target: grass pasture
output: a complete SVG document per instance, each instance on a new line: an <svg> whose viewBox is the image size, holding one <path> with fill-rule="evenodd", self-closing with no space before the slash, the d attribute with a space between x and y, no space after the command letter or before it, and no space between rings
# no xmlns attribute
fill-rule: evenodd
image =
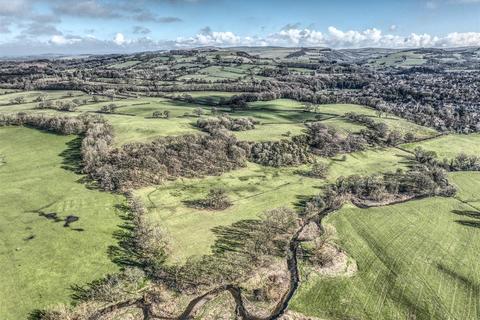
<svg viewBox="0 0 480 320"><path fill-rule="evenodd" d="M449 174L449 178L453 184L457 187L457 191L456 198L466 203L471 206L473 211L480 211L480 172L454 172Z"/></svg>
<svg viewBox="0 0 480 320"><path fill-rule="evenodd" d="M397 52L391 53L382 57L370 60L370 63L379 66L391 66L389 67L398 66L407 67L421 65L426 64L427 60L424 54L411 51L401 51Z"/></svg>
<svg viewBox="0 0 480 320"><path fill-rule="evenodd" d="M76 165L79 140L73 136L61 136L21 127L0 128L0 154L4 163L0 167L0 260L3 269L0 275L0 319L5 320L26 319L28 313L36 309L68 301L71 294L70 286L81 285L99 278L118 269L110 260L107 253L109 246L116 244L113 234L121 222L118 216L116 206L124 202L121 197L102 192L87 189L80 181L82 176L76 174L69 168ZM80 220L74 222L68 227L64 227L64 219L70 215L78 216Z"/></svg>
<svg viewBox="0 0 480 320"><path fill-rule="evenodd" d="M178 80L186 80L197 79L214 81L227 79L230 80L234 79L235 80L240 79L246 75L248 75L248 69L254 65L243 65L238 67L220 66L211 66L201 69L194 74L185 75L178 78Z"/></svg>
<svg viewBox="0 0 480 320"><path fill-rule="evenodd" d="M216 177L207 177L203 179L183 179L167 183L162 186L146 188L139 192L148 208L152 219L162 224L167 230L172 240L172 252L169 257L172 263L184 262L187 257L209 253L215 239L214 228L218 226L225 226L244 219L256 219L264 211L270 208L281 206L292 206L299 200L298 196L318 193L316 186L321 184L321 181L300 176L293 173L294 169L288 168L279 170L260 166L255 164L249 164L248 167ZM184 201L200 199L208 193L209 188L224 187L234 204L228 209L221 211L212 211L195 209L188 206Z"/></svg>
<svg viewBox="0 0 480 320"><path fill-rule="evenodd" d="M440 159L447 158L452 159L461 152L471 155L476 155L480 154L480 134L471 134L467 135L457 134L452 134L416 143L405 144L401 147L412 151L419 146L430 151L435 151Z"/></svg>
<svg viewBox="0 0 480 320"><path fill-rule="evenodd" d="M152 118L148 119L141 117L121 115L112 114L105 117L113 127L115 136L115 141L116 145L121 145L132 142L147 142L159 137L172 136L200 132L192 125L196 120L189 117L183 118L157 119Z"/></svg>
<svg viewBox="0 0 480 320"><path fill-rule="evenodd" d="M240 140L251 141L275 141L283 139L287 139L291 136L299 135L303 133L306 127L302 124L293 123L289 124L271 124L267 123L265 124L259 124L254 127L256 128L252 130L240 131L235 131L231 132Z"/></svg>
<svg viewBox="0 0 480 320"><path fill-rule="evenodd" d="M480 317L479 295L480 267L478 263L478 250L480 246L480 229L478 229L478 217L471 217L463 213L471 211L471 207L452 198L431 198L381 208L361 209L349 206L331 215L325 222L335 226L339 243L358 264L358 272L352 277L325 278L311 274L301 285L291 305L291 309L311 316L332 319L476 319Z"/></svg>
<svg viewBox="0 0 480 320"><path fill-rule="evenodd" d="M141 61L133 60L129 60L131 61L127 61L120 63L113 64L109 66L110 68L115 69L126 69L137 65L141 63Z"/></svg>
<svg viewBox="0 0 480 320"><path fill-rule="evenodd" d="M183 262L188 256L207 254L216 237L214 231L215 227L229 225L240 220L258 218L261 213L268 209L284 206L295 208L302 199L321 192L321 187L329 181L333 181L340 176L346 176L354 173L363 174L392 171L406 166L402 162L407 154L395 149L365 151L348 155L345 161L334 159L329 160L319 159L329 164L329 175L327 180L309 178L301 173L308 172L309 166L282 168L270 168L250 163L247 167L215 177L208 177L201 179L181 179L155 187L144 188L138 192L149 209L153 221L157 221L166 228L171 238L172 252L170 256L171 262ZM185 201L190 200L200 199L208 193L209 188L224 187L234 204L231 208L221 211L197 210L186 205Z"/></svg>
<svg viewBox="0 0 480 320"><path fill-rule="evenodd" d="M118 145L130 142L141 141L150 141L157 137L172 135L178 135L199 132L195 127L197 118L193 116L194 110L200 107L206 116L210 115L212 107L208 106L217 103L222 98L228 98L235 94L226 92L187 92L196 100L192 103L164 98L154 98L148 97L119 99L89 104L77 107L73 113L61 112L62 115L77 115L83 112L99 112L103 106L112 103L118 106L114 114L103 114L111 123L114 128ZM272 101L262 101L250 103L248 109L232 113L229 108L218 110L233 117L252 117L261 123L253 130L233 133L240 139L251 141L261 141L278 140L302 133L305 128L303 123L310 121L322 121L328 126L334 127L344 134L361 130L363 126L348 121L342 116L348 112L355 112L375 117L375 110L363 106L344 104L333 104L319 105L316 112L304 112L303 103L287 99L279 99ZM24 111L53 114L58 114L56 110L35 110L36 103L32 101L43 92L37 91L14 93L0 96L0 112L15 112ZM436 134L434 130L416 125L392 116L375 119L386 122L390 127L405 132L413 132L419 137L426 137ZM68 91L44 91L50 100L66 100L74 98L68 96ZM10 105L9 100L17 95L24 95L27 103L16 105ZM161 112L169 110L170 119L153 119L152 115L156 110ZM74 91L72 96L91 99L91 97L80 92Z"/></svg>

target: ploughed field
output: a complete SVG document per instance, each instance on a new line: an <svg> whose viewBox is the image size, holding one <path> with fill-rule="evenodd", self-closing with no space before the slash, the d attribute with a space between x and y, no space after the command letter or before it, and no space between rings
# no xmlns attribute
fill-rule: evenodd
<svg viewBox="0 0 480 320"><path fill-rule="evenodd" d="M378 117L374 110L363 106L343 104L320 105L308 111L301 103L286 99L252 103L244 110L237 111L215 106L216 101L234 94L218 92L196 92L191 94L194 100L189 102L169 98L138 97L92 100L91 96L78 92L45 92L47 99L67 101L79 97L88 101L69 112L36 109L35 98L43 92L17 92L0 95L0 113L28 112L76 116L86 112L102 114L113 127L116 146L136 142L147 142L159 137L203 133L196 125L198 119L224 114L233 118L250 117L258 122L252 130L232 132L241 141L271 141L285 139L305 132L305 122L320 121L344 134L365 129L361 124L350 122L344 115L349 112L363 114L392 128L427 140L390 148L374 148L342 156L316 159L329 167L325 180L306 176L312 165L276 168L250 163L245 167L216 176L191 179L183 178L136 190L148 210L148 221L161 224L167 232L171 246L167 260L167 264L181 264L192 257L210 254L220 228L243 220L258 219L265 210L285 206L297 210L304 199L321 192L322 187L342 176L365 175L405 170L412 161L412 150L419 145L449 159L462 152L478 154L478 135L455 135L439 136L435 130L417 125L389 114ZM478 249L480 245L480 174L458 172L449 174L458 191L454 198L430 198L377 208L362 209L349 205L329 216L323 223L336 228L335 241L358 266L354 274L332 276L320 275L305 264L301 264L301 283L290 305L291 310L323 319L410 319L413 314L419 319L479 319L480 313ZM88 188L78 171L80 164L80 137L63 136L22 127L0 127L0 241L3 245L0 254L3 271L0 276L0 319L25 319L33 310L64 302L71 302L72 286L86 284L118 269L109 256L109 247L117 244L124 200L122 196ZM204 198L211 188L224 188L233 205L222 211L203 210L187 204L191 201ZM213 70L206 68L197 75L205 79L214 75L227 79L248 76L249 70ZM102 113L102 107L113 102L116 106L113 112ZM152 113L169 111L169 117L155 119ZM10 100L18 95L26 97L22 103L10 104ZM121 69L136 65L132 62L110 66ZM213 307L223 304L221 296L209 303Z"/></svg>

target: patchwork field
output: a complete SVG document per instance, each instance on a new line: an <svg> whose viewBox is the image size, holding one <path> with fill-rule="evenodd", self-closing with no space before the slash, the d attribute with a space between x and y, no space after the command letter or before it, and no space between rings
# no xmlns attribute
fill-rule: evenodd
<svg viewBox="0 0 480 320"><path fill-rule="evenodd" d="M411 51L406 51L402 52L397 52L386 55L386 56L370 60L370 63L379 66L402 66L404 67L420 65L426 64L427 60L424 54Z"/></svg>
<svg viewBox="0 0 480 320"><path fill-rule="evenodd" d="M0 318L6 320L26 319L29 312L63 302L68 302L72 292L70 286L85 284L118 269L110 260L107 253L109 246L117 244L113 234L121 223L116 207L124 202L121 197L87 188L82 182L82 176L72 172L78 164L78 139L74 136L60 136L26 128L8 127L0 129L0 152L2 165L0 165L0 262L2 269L0 276ZM67 219L75 220L75 216L78 220L66 225Z"/></svg>
<svg viewBox="0 0 480 320"><path fill-rule="evenodd" d="M337 229L336 241L358 265L358 272L352 277L325 278L314 274L308 266L302 265L302 282L290 308L310 316L332 319L477 319L480 315L478 286L480 282L476 253L480 245L478 213L480 206L480 175L475 173L452 173L448 176L458 189L457 197L420 200L381 208L361 209L348 205L324 221ZM29 128L0 128L0 193L7 201L0 201L0 262L5 268L0 277L0 314L7 320L23 318L34 309L62 302L69 302L70 286L85 284L117 269L108 255L109 247L116 244L115 234L122 222L119 217L119 211L124 199L120 196L88 189L74 169L78 164L79 137L49 134ZM211 247L219 235L218 227L230 225L241 220L258 219L265 210L283 206L298 209L303 200L322 191L322 187L341 176L362 175L406 169L413 162L410 152L418 145L450 158L461 152L479 154L480 135L447 135L395 148L372 148L368 150L330 158L316 158L329 167L326 179L315 179L307 176L312 165L281 168L272 168L250 163L244 168L216 176L193 179L179 179L136 191L149 210L149 220L165 228L171 245L167 264L181 264L191 257L211 253ZM35 109L35 100L42 92L0 94L0 113L24 111L75 116L85 112L98 114L103 106L113 103L117 106L113 113L101 113L114 128L116 146L132 142L147 142L159 137L202 132L194 125L200 117L211 117L213 105L235 94L224 92L190 92L195 101L191 103L165 98L142 97L125 99L101 97L102 102L93 102L92 97L79 92L47 92L48 99L67 101L79 96L90 99L88 104L78 107L72 112ZM347 120L344 115L349 112L364 114L403 133L412 132L418 138L429 138L439 135L436 131L390 115L379 117L373 109L358 105L340 104L319 105L307 112L304 104L287 99L249 103L248 109L233 112L228 108L219 108L218 112L233 117L252 117L260 122L253 130L232 132L239 140L268 141L284 139L303 133L307 121L320 121L344 134L360 131L366 127ZM222 211L201 210L192 206L191 201L203 199L212 188L224 188L233 205ZM169 111L169 118L153 118L152 113ZM10 100L19 95L26 97L23 103L11 104ZM64 227L68 215L80 218ZM135 65L120 63L111 68L128 68ZM222 70L234 74L248 71ZM203 115L197 115L199 107Z"/></svg>
<svg viewBox="0 0 480 320"><path fill-rule="evenodd" d="M112 101L106 97L99 97L100 102L93 102L92 97L77 91L30 91L32 92L14 93L0 96L0 112L13 113L23 111L52 114L60 114L66 116L75 116L83 112L99 112L103 106L113 103L117 107L112 114L102 113L112 125L115 132L117 145L138 141L145 142L161 136L178 135L199 132L195 125L198 118L195 114L196 110L200 108L204 116L211 116L213 105L224 99L231 97L235 93L219 92L186 92L194 98L193 103L163 98L142 97L138 98L116 99ZM318 105L314 112L304 112L305 105L296 101L285 99L271 101L249 103L249 109L233 112L228 108L217 108L219 113L227 114L233 117L251 117L260 122L254 130L233 133L241 140L256 141L267 141L284 139L290 136L301 134L305 128L304 121L322 121L325 125L333 127L343 134L360 131L364 126L345 120L344 113L353 112L374 117L376 121L384 122L391 128L403 133L411 132L420 138L433 136L437 134L435 130L417 125L390 115L378 118L374 110L363 106L344 104L334 104ZM87 99L87 104L76 107L74 112L61 112L49 109L45 110L34 109L38 103L33 100L44 94L48 100L66 102L76 98ZM169 119L152 119L153 112L169 112ZM25 102L18 104L11 104L10 100L18 95L25 98Z"/></svg>

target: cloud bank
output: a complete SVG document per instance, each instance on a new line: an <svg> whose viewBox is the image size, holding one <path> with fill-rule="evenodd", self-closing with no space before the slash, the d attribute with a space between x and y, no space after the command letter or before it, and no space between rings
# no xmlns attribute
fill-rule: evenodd
<svg viewBox="0 0 480 320"><path fill-rule="evenodd" d="M422 34L412 33L406 36L384 33L380 30L376 28L367 29L362 31L353 30L343 31L331 25L326 32L305 28L299 28L295 25L289 25L289 27L263 37L252 37L250 36L242 37L231 32L218 32L205 29L193 37L185 38L177 38L174 46L181 47L208 46L236 46L243 45L250 46L254 45L259 46L264 46L268 45L277 46L316 46L336 48L360 48L364 47L385 48L408 48L431 47L449 47L480 46L480 33L474 32L460 33L456 32L450 33L443 37L426 34Z"/></svg>
<svg viewBox="0 0 480 320"><path fill-rule="evenodd" d="M414 33L404 36L389 34L375 28L367 29L362 31L352 30L341 30L332 26L324 32L312 29L295 27L283 28L277 32L269 34L264 37L256 36L241 36L229 31L213 31L207 27L194 36L184 38L180 37L173 40L155 40L146 36L150 33L149 29L136 26L133 33L134 37L130 38L120 32L113 35L111 39L99 39L91 35L86 36L68 35L63 34L56 29L50 30L37 29L37 33L47 33L49 30L52 34L48 41L44 42L20 38L16 42L0 44L0 51L4 55L22 55L31 54L33 47L37 53L60 53L64 54L81 53L101 54L106 53L123 53L180 48L189 48L209 46L225 47L238 46L276 46L299 47L328 47L337 49L346 48L362 48L366 47L379 48L410 48L433 47L441 48L452 47L480 46L480 32L450 33L444 36L436 36L428 34L418 34Z"/></svg>

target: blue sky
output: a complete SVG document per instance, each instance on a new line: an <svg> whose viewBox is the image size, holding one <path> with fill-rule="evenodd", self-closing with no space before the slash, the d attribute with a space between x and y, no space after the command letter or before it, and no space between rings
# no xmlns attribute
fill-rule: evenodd
<svg viewBox="0 0 480 320"><path fill-rule="evenodd" d="M421 0L375 1L275 0L240 1L228 0L53 0L0 0L0 55L24 54L34 51L40 53L89 53L124 52L210 45L223 46L252 45L319 46L342 48L371 46L376 47L417 47L432 46L439 47L471 45L480 45L480 0Z"/></svg>

